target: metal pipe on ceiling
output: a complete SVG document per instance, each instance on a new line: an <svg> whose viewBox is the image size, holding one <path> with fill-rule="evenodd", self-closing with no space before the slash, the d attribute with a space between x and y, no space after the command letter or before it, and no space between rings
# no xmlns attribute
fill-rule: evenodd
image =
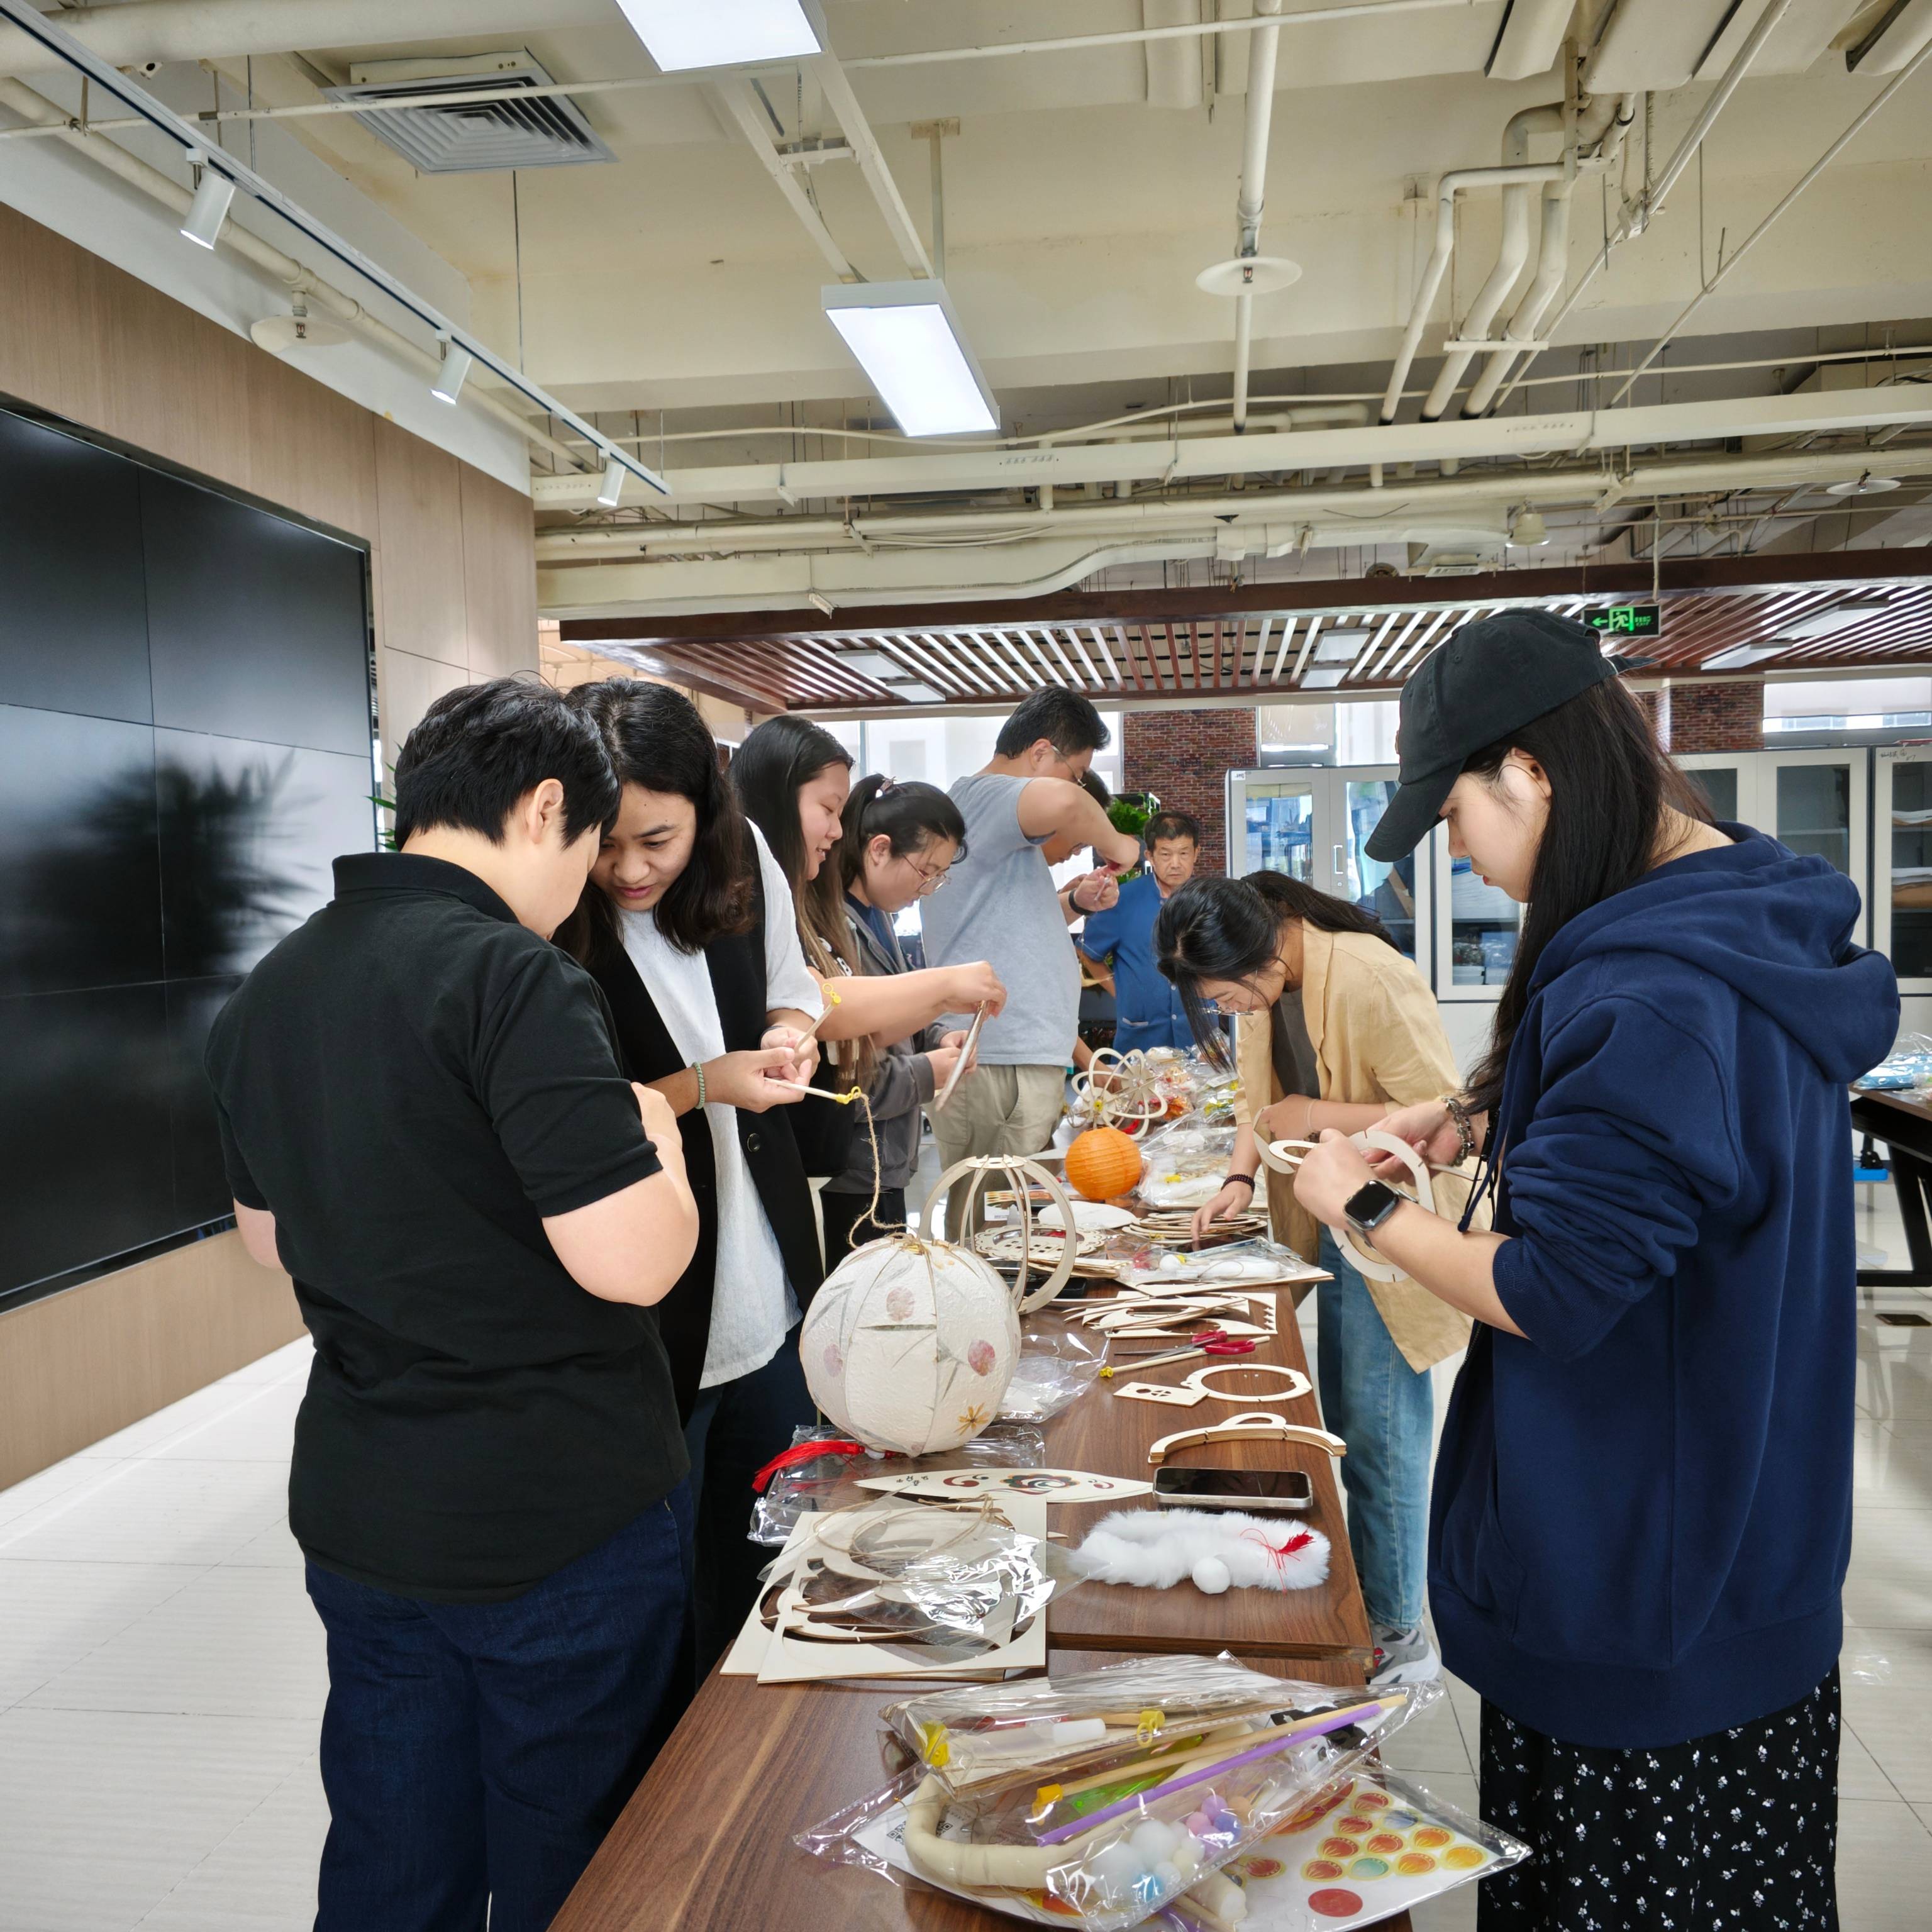
<svg viewBox="0 0 1932 1932"><path fill-rule="evenodd" d="M1237 256L1250 259L1258 254L1276 79L1282 0L1255 0L1255 17L1276 23L1258 26L1250 41L1242 167L1237 202ZM1248 412L1253 295L1245 288L1236 298L1236 339L1233 378L1232 430L1236 435L1245 433Z"/></svg>
<svg viewBox="0 0 1932 1932"><path fill-rule="evenodd" d="M1572 312L1617 246L1641 233L1663 207L1671 188L1682 176L1792 4L1792 0L1771 0L1654 184L1648 187L1634 206L1626 207L1600 249L1593 250L1588 264L1547 324L1543 344L1528 344L1517 374L1495 394L1496 406L1505 403L1540 352Z"/></svg>

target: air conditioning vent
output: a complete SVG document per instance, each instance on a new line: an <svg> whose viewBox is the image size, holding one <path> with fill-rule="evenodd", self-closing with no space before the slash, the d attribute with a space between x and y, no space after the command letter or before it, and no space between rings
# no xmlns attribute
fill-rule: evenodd
<svg viewBox="0 0 1932 1932"><path fill-rule="evenodd" d="M555 94L404 108L353 117L423 173L499 171L610 161L616 158L568 97ZM436 62L395 61L352 67L350 86L323 90L330 99L348 102L397 99L425 94L496 93L509 88L534 88L553 85L552 76L526 52Z"/></svg>

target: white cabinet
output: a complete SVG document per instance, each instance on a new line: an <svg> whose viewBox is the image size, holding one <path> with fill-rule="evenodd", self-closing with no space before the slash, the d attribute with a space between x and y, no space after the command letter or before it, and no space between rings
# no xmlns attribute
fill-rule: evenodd
<svg viewBox="0 0 1932 1932"><path fill-rule="evenodd" d="M1873 776L1874 857L1872 887L1869 897L1873 946L1891 959L1903 991L1909 994L1932 993L1932 747L1880 748L1876 754Z"/></svg>
<svg viewBox="0 0 1932 1932"><path fill-rule="evenodd" d="M1428 845L1390 866L1368 858L1364 844L1396 789L1394 767L1280 767L1230 772L1227 778L1228 871L1234 877L1262 868L1280 872L1361 908L1380 919L1408 957L1418 960L1428 977L1432 887Z"/></svg>
<svg viewBox="0 0 1932 1932"><path fill-rule="evenodd" d="M1868 870L1868 752L1862 747L1788 752L1685 754L1676 760L1704 793L1717 819L1741 822L1770 833L1796 853L1822 856L1855 881L1865 903ZM1864 943L1869 904L1854 937Z"/></svg>

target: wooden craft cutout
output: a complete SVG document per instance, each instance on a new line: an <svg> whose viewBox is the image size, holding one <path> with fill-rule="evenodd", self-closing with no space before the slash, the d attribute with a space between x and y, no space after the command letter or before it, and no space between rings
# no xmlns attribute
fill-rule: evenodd
<svg viewBox="0 0 1932 1932"><path fill-rule="evenodd" d="M1432 1188L1428 1166L1407 1142L1372 1129L1352 1136L1356 1146L1365 1152L1372 1149L1396 1156L1407 1165L1414 1184L1416 1202L1427 1210L1434 1212ZM1345 1227L1334 1230L1341 1244L1349 1251L1358 1270L1367 1278L1389 1282L1402 1278L1402 1270L1381 1257L1373 1249L1364 1244L1349 1228ZM1283 1140L1258 1145L1262 1161L1276 1171L1292 1174L1315 1142Z"/></svg>
<svg viewBox="0 0 1932 1932"><path fill-rule="evenodd" d="M982 1496L1030 1496L1047 1503L1088 1503L1109 1501L1149 1492L1153 1485L1143 1480L1060 1468L983 1468L915 1472L860 1479L856 1486L890 1493L944 1500L974 1500Z"/></svg>
<svg viewBox="0 0 1932 1932"><path fill-rule="evenodd" d="M1114 1389L1114 1394L1124 1399L1161 1402L1178 1406L1195 1406L1204 1399L1234 1402L1256 1399L1295 1400L1309 1394L1311 1386L1306 1377L1297 1370L1283 1365L1241 1360L1216 1363L1193 1371L1181 1384L1133 1382ZM1234 1371L1270 1374L1286 1378L1288 1386L1273 1391L1228 1394L1208 1386L1208 1377Z"/></svg>
<svg viewBox="0 0 1932 1932"><path fill-rule="evenodd" d="M1253 1412L1238 1414L1220 1424L1202 1426L1179 1431L1156 1441L1147 1451L1149 1465L1160 1466L1168 1455L1184 1448L1218 1441L1258 1440L1298 1442L1324 1449L1336 1459L1347 1453L1343 1439L1316 1426L1290 1424L1285 1418L1269 1412Z"/></svg>

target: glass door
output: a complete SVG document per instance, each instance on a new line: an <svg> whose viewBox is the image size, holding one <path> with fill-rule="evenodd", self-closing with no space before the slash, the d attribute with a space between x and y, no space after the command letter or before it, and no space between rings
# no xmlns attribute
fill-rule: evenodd
<svg viewBox="0 0 1932 1932"><path fill-rule="evenodd" d="M1750 772L1743 754L1712 753L1684 755L1675 760L1704 797L1714 820L1724 822L1760 823L1742 802L1750 788Z"/></svg>
<svg viewBox="0 0 1932 1932"><path fill-rule="evenodd" d="M1437 885L1444 914L1438 922L1438 996L1444 999L1496 999L1513 967L1523 909L1498 887L1489 885L1476 873L1468 858L1451 859L1446 836L1439 829L1430 835Z"/></svg>
<svg viewBox="0 0 1932 1932"><path fill-rule="evenodd" d="M1390 865L1370 859L1365 844L1396 790L1396 772L1393 766L1270 768L1228 774L1228 870L1234 875L1262 869L1278 870L1380 918L1399 946L1429 977L1430 918L1433 889L1429 844Z"/></svg>
<svg viewBox="0 0 1932 1932"><path fill-rule="evenodd" d="M1911 992L1932 992L1932 749L1880 749L1873 773L1876 859L1870 902L1874 945L1891 959L1903 988Z"/></svg>
<svg viewBox="0 0 1932 1932"><path fill-rule="evenodd" d="M1326 789L1327 771L1304 768L1286 771L1236 771L1228 773L1228 869L1234 877L1263 869L1280 872L1306 884L1322 885L1316 873L1315 820L1318 789Z"/></svg>

